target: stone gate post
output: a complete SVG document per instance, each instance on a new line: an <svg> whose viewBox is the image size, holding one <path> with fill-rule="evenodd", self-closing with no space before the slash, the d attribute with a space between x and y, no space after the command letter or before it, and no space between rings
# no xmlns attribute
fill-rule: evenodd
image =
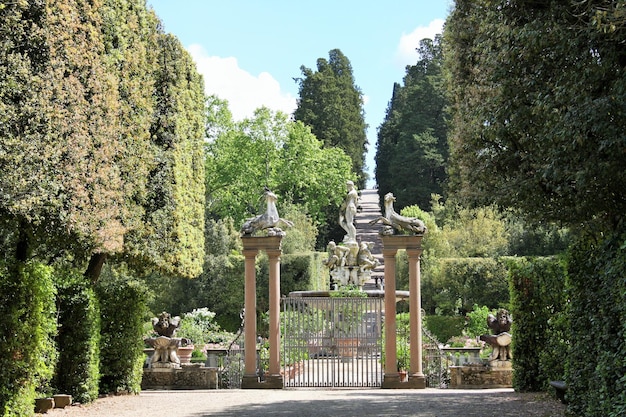
<svg viewBox="0 0 626 417"><path fill-rule="evenodd" d="M245 369L241 387L245 389L264 388L279 389L283 388L283 381L280 371L280 325L279 321L280 309L280 261L282 236L260 237L242 236L245 260L245 302L244 333L245 355ZM256 324L256 283L255 264L256 256L261 249L267 253L269 260L269 282L270 322L269 335L270 353L269 374L262 383L257 376Z"/></svg>
<svg viewBox="0 0 626 417"><path fill-rule="evenodd" d="M421 321L420 264L422 235L393 235L382 237L383 246L385 289L385 371L383 383L383 388L426 388L425 379L422 368L422 326ZM397 359L396 350L396 284L395 280L396 262L396 254L399 249L406 249L409 262L409 310L410 332L410 370L409 381L405 383L400 382L396 363Z"/></svg>

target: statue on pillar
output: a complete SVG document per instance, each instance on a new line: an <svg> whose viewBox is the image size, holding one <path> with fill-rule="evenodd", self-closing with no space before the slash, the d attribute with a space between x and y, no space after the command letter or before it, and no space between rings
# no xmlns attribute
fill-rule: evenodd
<svg viewBox="0 0 626 417"><path fill-rule="evenodd" d="M422 235L426 233L427 229L423 221L416 218L412 218L401 215L395 212L393 204L396 200L395 196L391 193L387 193L384 198L385 214L369 222L371 225L375 224L379 222L383 224L380 234L386 236L407 232L410 234Z"/></svg>
<svg viewBox="0 0 626 417"><path fill-rule="evenodd" d="M266 187L262 197L266 199L266 212L253 218L247 220L241 228L241 236L251 236L256 232L265 230L268 236L285 236L285 232L277 226L280 222L289 227L294 226L291 221L281 218L278 213L276 206L276 202L278 198L272 191Z"/></svg>

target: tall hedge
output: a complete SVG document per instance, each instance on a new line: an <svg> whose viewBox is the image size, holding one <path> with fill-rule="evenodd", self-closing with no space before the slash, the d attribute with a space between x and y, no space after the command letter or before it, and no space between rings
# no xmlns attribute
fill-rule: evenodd
<svg viewBox="0 0 626 417"><path fill-rule="evenodd" d="M100 314L99 305L93 289L80 274L65 271L59 279L57 302L58 312L58 327L57 344L59 352L59 363L53 381L55 392L72 395L73 400L83 404L95 400L98 396L99 372Z"/></svg>
<svg viewBox="0 0 626 417"><path fill-rule="evenodd" d="M508 258L507 262L510 282L513 343L512 347L513 359L513 386L518 391L539 391L548 390L550 380L563 380L565 363L568 350L566 307L567 307L566 272L563 260L557 257L544 257L540 258Z"/></svg>
<svg viewBox="0 0 626 417"><path fill-rule="evenodd" d="M96 292L100 303L101 315L100 372L100 380L99 387L100 393L138 393L140 389L144 360L143 323L149 316L146 305L147 294L143 285L122 274L114 274L111 270L106 271L107 279L100 281L96 288Z"/></svg>
<svg viewBox="0 0 626 417"><path fill-rule="evenodd" d="M491 308L501 307L508 304L509 300L507 274L504 258L444 258L440 259L429 259L428 268L422 268L422 308L429 314L453 315L458 314L464 315L473 309L474 304L487 306ZM408 265L405 251L399 251L397 257L397 289L408 290Z"/></svg>
<svg viewBox="0 0 626 417"><path fill-rule="evenodd" d="M2 262L0 266L0 335L0 415L5 417L14 416L30 416L33 412L35 398L40 395L50 395L49 381L52 376L57 357L53 339L56 330L55 303L55 291L52 278L51 268L38 263L18 263L10 266Z"/></svg>
<svg viewBox="0 0 626 417"><path fill-rule="evenodd" d="M570 332L571 348L567 363L566 378L570 408L576 415L593 416L626 416L626 251L626 227L623 225L615 232L579 240L570 250L568 269L570 281Z"/></svg>

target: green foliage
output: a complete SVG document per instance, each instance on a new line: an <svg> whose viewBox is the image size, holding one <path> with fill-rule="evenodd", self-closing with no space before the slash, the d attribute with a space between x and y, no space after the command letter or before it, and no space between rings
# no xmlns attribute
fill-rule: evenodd
<svg viewBox="0 0 626 417"><path fill-rule="evenodd" d="M418 50L421 59L414 65L407 66L403 87L396 83L393 90L393 95L387 109L385 119L378 129L375 175L381 200L386 193L392 191L397 199L398 208L416 204L429 209L431 193L442 194L444 184L447 178L445 167L448 158L447 131L444 115L445 102L441 68L442 56L439 34L434 40L428 39L421 40Z"/></svg>
<svg viewBox="0 0 626 417"><path fill-rule="evenodd" d="M455 179L452 187L468 199L521 209L532 218L557 221L580 229L581 222L591 230L614 228L626 210L626 199L621 197L626 186L626 172L623 168L623 133L626 129L626 107L620 104L626 87L626 79L623 75L625 30L599 30L597 12L606 11L612 18L623 17L623 7L606 6L601 2L548 2L472 0L458 0L445 25L445 64L451 114L450 118L451 176Z"/></svg>
<svg viewBox="0 0 626 417"><path fill-rule="evenodd" d="M96 287L96 292L100 303L101 319L100 370L99 391L104 394L115 393L138 393L140 389L144 359L143 324L148 316L146 301L147 296L145 288L140 282L134 280L123 272L108 269Z"/></svg>
<svg viewBox="0 0 626 417"><path fill-rule="evenodd" d="M204 244L204 143L204 98L202 78L197 72L190 56L176 38L171 35L158 34L159 62L155 83L156 106L150 130L155 162L148 176L144 221L143 227L127 237L129 249L143 265L154 265L166 273L177 274L190 278L196 277L202 271Z"/></svg>
<svg viewBox="0 0 626 417"><path fill-rule="evenodd" d="M56 331L55 302L55 290L52 278L52 268L35 262L24 264L20 263L11 265L0 262L0 325L4 335L0 348L0 415L5 416L32 416L34 401L37 395L51 395L49 382L53 375L57 357L53 337Z"/></svg>
<svg viewBox="0 0 626 417"><path fill-rule="evenodd" d="M502 258L444 258L431 261L428 274L424 273L422 281L422 293L423 301L422 306L428 314L447 315L464 315L473 309L474 304L483 305L493 308L508 305L509 297L506 265ZM399 277L399 282L403 283L403 288L408 285L408 272Z"/></svg>
<svg viewBox="0 0 626 417"><path fill-rule="evenodd" d="M55 375L52 382L55 392L72 395L73 401L81 403L88 403L97 399L99 393L100 327L100 313L98 301L94 291L83 275L75 271L61 269L56 271L57 289L58 327L57 344L59 352L59 360Z"/></svg>
<svg viewBox="0 0 626 417"><path fill-rule="evenodd" d="M357 188L364 188L366 179L365 164L365 155L367 143L366 131L367 127L364 118L362 93L355 84L351 64L348 58L338 49L334 49L329 52L329 59L319 58L317 62L317 71L313 71L305 66L301 66L302 78L295 79L299 85L299 97L296 110L293 115L295 119L310 127L313 134L324 143L324 148L338 148L344 151L350 158L352 162L352 170L358 177Z"/></svg>
<svg viewBox="0 0 626 417"><path fill-rule="evenodd" d="M286 236L282 239L281 246L283 254L292 254L304 252L310 252L315 250L315 244L317 237L317 228L310 217L306 215L304 210L298 206L288 203L283 205L283 209L281 212L281 216L293 222L294 226L288 229Z"/></svg>
<svg viewBox="0 0 626 417"><path fill-rule="evenodd" d="M624 325L626 318L626 236L624 224L618 230L610 234L590 236L580 239L573 245L569 254L567 270L570 284L568 312L570 327L569 341L571 345L567 359L566 380L568 387L569 408L574 414L589 416L621 416L626 412L626 366L624 360L626 356L626 340L624 336Z"/></svg>
<svg viewBox="0 0 626 417"><path fill-rule="evenodd" d="M324 226L330 218L334 219L336 210L342 202L346 178L351 178L350 159L338 148L322 148L322 143L301 123L287 120L287 115L272 112L266 108L256 110L254 118L223 126L207 126L208 129L216 132L217 137L207 145L206 173L207 207L210 218L233 218L235 226L240 227L246 219L265 212L266 206L260 199L264 185L280 196L277 205L279 213L286 218L282 209L294 204L303 209L316 227ZM218 123L220 119L208 118L211 123Z"/></svg>
<svg viewBox="0 0 626 417"><path fill-rule="evenodd" d="M486 306L479 306L475 304L472 310L466 314L466 321L464 329L464 332L467 336L475 338L485 334L491 334L491 331L488 326L487 321L489 314L495 315L494 311Z"/></svg>
<svg viewBox="0 0 626 417"><path fill-rule="evenodd" d="M544 258L509 258L508 264L511 288L511 313L513 317L512 329L513 339L512 351L514 372L513 377L513 384L517 391L546 391L550 380L564 380L564 363L563 358L567 356L569 348L566 332L566 319L565 312L568 302L566 289L565 270L563 263L559 258L548 257ZM591 356L586 356L588 361Z"/></svg>
<svg viewBox="0 0 626 417"><path fill-rule="evenodd" d="M425 326L440 342L446 342L455 336L460 336L463 332L465 322L465 318L461 316L429 315L425 317Z"/></svg>
<svg viewBox="0 0 626 417"><path fill-rule="evenodd" d="M232 341L235 336L231 333L222 331L218 323L215 322L215 313L205 307L195 309L191 312L185 313L182 318L176 336L190 339L197 348L209 343L223 343Z"/></svg>

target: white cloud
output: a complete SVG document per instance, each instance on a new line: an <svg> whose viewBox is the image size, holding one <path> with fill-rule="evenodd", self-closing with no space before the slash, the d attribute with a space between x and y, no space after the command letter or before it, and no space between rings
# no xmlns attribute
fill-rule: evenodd
<svg viewBox="0 0 626 417"><path fill-rule="evenodd" d="M247 117L251 117L256 109L263 106L289 114L296 108L296 99L289 93L281 92L280 84L267 71L255 76L240 68L236 58L232 57L225 58L216 56L210 56L200 44L189 45L188 50L196 64L198 70L204 77L206 95L214 94L223 99L227 100L234 119L239 121Z"/></svg>
<svg viewBox="0 0 626 417"><path fill-rule="evenodd" d="M421 26L415 28L410 34L402 34L396 52L396 62L403 68L407 65L414 65L417 61L419 57L416 50L419 46L419 42L423 39L427 38L434 39L435 35L442 33L445 20L443 19L436 19L431 21L427 27Z"/></svg>

